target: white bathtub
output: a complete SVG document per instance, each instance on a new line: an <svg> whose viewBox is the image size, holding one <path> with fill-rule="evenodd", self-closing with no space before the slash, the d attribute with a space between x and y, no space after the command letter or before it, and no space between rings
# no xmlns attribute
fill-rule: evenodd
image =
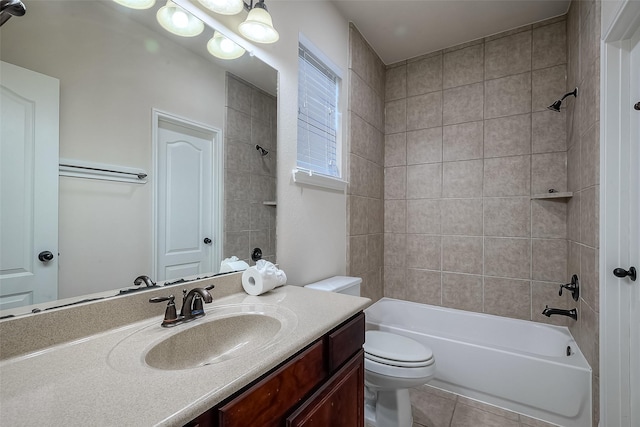
<svg viewBox="0 0 640 427"><path fill-rule="evenodd" d="M437 376L428 384L442 389L551 423L567 427L591 427L591 369L568 329L538 323L415 303L387 298L383 298L365 310L367 329L377 329L407 336L425 344L432 349L436 360ZM571 355L567 356L567 346L571 348Z"/></svg>

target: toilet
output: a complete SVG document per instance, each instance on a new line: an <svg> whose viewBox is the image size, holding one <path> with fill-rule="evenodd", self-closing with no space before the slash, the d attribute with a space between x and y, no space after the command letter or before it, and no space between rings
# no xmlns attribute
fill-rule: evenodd
<svg viewBox="0 0 640 427"><path fill-rule="evenodd" d="M420 343L407 337L388 332L374 330L365 332L364 356L365 378L365 418L366 426L377 427L411 427L413 423L409 389L426 383L434 377L436 366L432 350ZM308 288L359 296L362 279L357 277L336 276L304 286Z"/></svg>

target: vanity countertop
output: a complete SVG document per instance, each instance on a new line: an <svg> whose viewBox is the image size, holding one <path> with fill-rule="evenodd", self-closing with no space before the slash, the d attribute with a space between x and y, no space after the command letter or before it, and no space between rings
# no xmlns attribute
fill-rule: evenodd
<svg viewBox="0 0 640 427"><path fill-rule="evenodd" d="M214 313L220 306L238 304L266 304L280 307L295 314L296 326L277 343L266 350L220 363L182 370L161 370L152 368L143 363L139 340L130 338L135 334L159 335L167 331L160 326L162 316L138 322L0 362L0 411L3 425L93 425L179 426L188 422L273 368L336 326L369 305L369 299L307 289L295 286L285 286L258 297L238 293L218 299L204 307L207 312ZM131 353L140 355L124 358L114 353L126 351L131 345ZM207 316L185 325L178 325L174 329L207 321Z"/></svg>

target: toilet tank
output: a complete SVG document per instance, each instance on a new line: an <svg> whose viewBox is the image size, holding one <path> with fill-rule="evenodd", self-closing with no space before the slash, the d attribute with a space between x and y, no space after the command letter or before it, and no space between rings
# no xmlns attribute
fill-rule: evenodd
<svg viewBox="0 0 640 427"><path fill-rule="evenodd" d="M358 277L340 276L334 276L305 286L305 287L318 290L341 293L349 295L360 296L360 288L362 279Z"/></svg>

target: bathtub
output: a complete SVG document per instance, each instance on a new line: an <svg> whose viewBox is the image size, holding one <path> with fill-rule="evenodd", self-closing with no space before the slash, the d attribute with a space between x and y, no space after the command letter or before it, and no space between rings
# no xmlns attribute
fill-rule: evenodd
<svg viewBox="0 0 640 427"><path fill-rule="evenodd" d="M429 385L476 400L526 415L546 422L568 427L591 427L591 369L567 328L410 302L387 298L383 298L365 310L368 329L392 332L415 339L432 349L436 362L436 375Z"/></svg>

